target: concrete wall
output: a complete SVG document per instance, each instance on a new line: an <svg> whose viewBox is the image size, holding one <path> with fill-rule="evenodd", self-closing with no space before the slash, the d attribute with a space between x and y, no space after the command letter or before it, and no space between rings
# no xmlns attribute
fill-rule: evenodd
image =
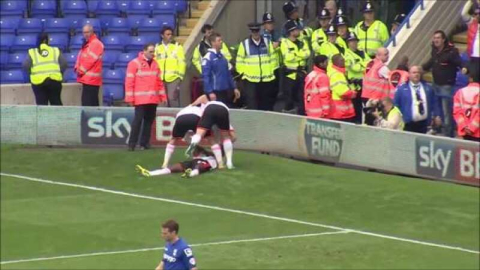
<svg viewBox="0 0 480 270"><path fill-rule="evenodd" d="M1 99L0 104L5 105L35 105L35 97L32 88L30 84L2 84L0 87L0 95ZM81 84L77 83L64 83L62 88L61 97L63 105L68 106L81 106L81 101L82 89ZM102 90L100 88L99 98L101 106L102 104Z"/></svg>

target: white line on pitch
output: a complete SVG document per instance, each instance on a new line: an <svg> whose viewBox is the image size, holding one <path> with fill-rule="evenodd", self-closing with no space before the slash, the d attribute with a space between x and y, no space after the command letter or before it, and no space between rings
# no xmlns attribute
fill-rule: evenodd
<svg viewBox="0 0 480 270"><path fill-rule="evenodd" d="M163 250L165 247L156 247L154 248L135 249L119 251L101 252L82 254L60 256L28 259L15 260L7 261L0 262L1 265L19 263L31 262L52 260L65 259L87 257L95 256L110 255L132 253L145 252L159 250ZM204 243L194 244L190 247L197 247L219 245L234 244L241 243L256 242L276 240L287 239L301 238L328 235L343 234L350 233L350 231L337 231L333 232L314 233L308 234L290 235L273 237L257 238L250 239L236 240L225 241Z"/></svg>
<svg viewBox="0 0 480 270"><path fill-rule="evenodd" d="M459 247L416 240L363 231L311 222L304 221L293 219L280 217L257 213L226 208L188 202L183 201L150 196L131 193L90 186L54 181L37 178L5 173L0 173L0 175L37 182L62 186L66 186L89 190L137 198L166 202L190 206L221 211L246 215L287 222L325 228L342 231L349 231L354 233L376 237L412 243L446 249L455 250L476 254L480 254L479 250L473 250Z"/></svg>

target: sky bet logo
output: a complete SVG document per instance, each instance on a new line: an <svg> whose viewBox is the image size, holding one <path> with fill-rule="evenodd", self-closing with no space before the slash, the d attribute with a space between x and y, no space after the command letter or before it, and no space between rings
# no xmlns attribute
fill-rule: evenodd
<svg viewBox="0 0 480 270"><path fill-rule="evenodd" d="M451 142L421 138L416 138L416 167L417 173L434 177L461 181L473 184L477 186L480 184L480 152L478 147L467 147L463 144Z"/></svg>

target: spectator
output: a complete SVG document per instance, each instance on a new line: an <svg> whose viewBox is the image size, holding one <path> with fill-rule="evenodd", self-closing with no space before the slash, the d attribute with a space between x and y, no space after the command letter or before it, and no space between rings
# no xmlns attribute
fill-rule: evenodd
<svg viewBox="0 0 480 270"><path fill-rule="evenodd" d="M77 74L77 81L82 84L83 88L82 95L82 106L99 106L99 89L102 84L102 70L104 49L104 45L97 37L94 32L93 26L87 23L82 30L84 38L84 43L79 53L74 69Z"/></svg>
<svg viewBox="0 0 480 270"><path fill-rule="evenodd" d="M211 101L221 101L229 107L232 107L234 102L240 97L240 93L236 87L233 77L229 69L229 65L228 61L221 51L223 43L221 35L217 33L212 33L208 39L212 47L208 51L202 59L202 74L204 82L204 92Z"/></svg>
<svg viewBox="0 0 480 270"><path fill-rule="evenodd" d="M319 55L314 57L314 66L312 71L308 75L305 79L305 94L304 99L306 115L310 117L319 118L329 118L330 112L331 95L330 88L329 79L326 73L327 68L328 64L328 57L324 55Z"/></svg>
<svg viewBox="0 0 480 270"><path fill-rule="evenodd" d="M353 87L357 94L353 102L355 110L355 123L359 124L362 123L362 115L363 107L361 98L362 94L363 76L365 72L367 64L371 61L370 57L365 52L358 50L358 39L354 32L350 32L347 41L348 47L345 51L345 62L347 73L347 77L350 83Z"/></svg>
<svg viewBox="0 0 480 270"><path fill-rule="evenodd" d="M393 104L393 100L389 97L384 97L380 102L380 110L376 110L373 114L375 118L374 125L378 127L383 128L397 130L404 130L404 124L401 111Z"/></svg>
<svg viewBox="0 0 480 270"><path fill-rule="evenodd" d="M359 45L359 49L365 51L372 58L374 58L376 53L377 49L383 47L389 38L389 33L387 28L385 24L379 20L375 20L375 15L373 6L368 0L362 10L364 17L364 21L359 22L356 26L354 30L356 34L360 41Z"/></svg>
<svg viewBox="0 0 480 270"><path fill-rule="evenodd" d="M467 41L467 52L471 62L480 63L480 34L479 30L480 18L480 1L476 0L469 0L464 6L462 13L462 18L465 23L468 24ZM469 12L473 5L474 9L473 16L469 16Z"/></svg>
<svg viewBox="0 0 480 270"><path fill-rule="evenodd" d="M273 82L275 79L274 71L278 66L277 57L274 50L272 42L267 39L262 38L260 34L260 24L254 23L250 23L248 26L251 32L251 36L240 43L237 54L236 65L237 72L241 75L244 82L244 87L243 91L247 109L258 110L273 110L274 100L272 100Z"/></svg>
<svg viewBox="0 0 480 270"><path fill-rule="evenodd" d="M180 107L180 82L184 79L186 67L184 50L183 46L173 40L173 28L166 26L161 31L161 35L162 41L156 45L155 52L156 60L161 72L163 81L167 90L168 106L171 107Z"/></svg>
<svg viewBox="0 0 480 270"><path fill-rule="evenodd" d="M388 49L384 48L379 48L374 59L367 65L366 71L363 81L362 100L364 104L370 99L380 100L390 95L390 91L392 90L391 84L389 83L389 79L390 71L386 65L386 63L389 59L389 53Z"/></svg>
<svg viewBox="0 0 480 270"><path fill-rule="evenodd" d="M330 19L329 24L331 25L333 24L335 19L337 15L337 5L335 0L329 0L325 1L325 8L329 11Z"/></svg>
<svg viewBox="0 0 480 270"><path fill-rule="evenodd" d="M444 134L448 136L452 136L453 129L452 128L452 108L451 103L454 85L455 85L457 69L461 68L462 62L457 49L448 40L445 33L440 30L434 32L433 39L431 57L427 62L423 64L423 70L432 70L433 78L433 88L437 97L441 99L441 103L443 111L444 130Z"/></svg>
<svg viewBox="0 0 480 270"><path fill-rule="evenodd" d="M354 123L355 121L355 112L352 100L356 98L357 92L350 88L346 76L345 61L341 54L337 54L332 57L332 64L329 68L327 73L329 78L330 83L330 87L332 94L332 100L331 117L329 118L339 121Z"/></svg>
<svg viewBox="0 0 480 270"><path fill-rule="evenodd" d="M453 115L457 125L457 134L464 139L474 141L480 142L480 75L479 64L475 65L471 65L471 69L468 74L472 78L472 82L457 92L454 97Z"/></svg>
<svg viewBox="0 0 480 270"><path fill-rule="evenodd" d="M396 15L392 24L391 30L390 33L392 36L395 35L398 29L398 28L403 22L406 17L406 15L402 13L403 14L398 14Z"/></svg>
<svg viewBox="0 0 480 270"><path fill-rule="evenodd" d="M263 29L261 33L261 36L272 42L273 48L274 48L275 60L277 63L274 68L274 73L275 77L269 98L270 100L270 106L267 110L273 110L279 92L280 86L281 68L280 70L281 56L280 44L281 34L275 31L274 18L271 13L265 13L263 16Z"/></svg>
<svg viewBox="0 0 480 270"><path fill-rule="evenodd" d="M404 130L412 132L425 134L429 125L433 120L433 126L441 126L441 119L439 116L440 109L434 92L428 84L421 80L422 74L422 68L419 66L411 66L409 72L409 81L406 83L399 86L395 94L394 102L395 106L399 108L403 116L403 121L405 122L405 126Z"/></svg>
<svg viewBox="0 0 480 270"><path fill-rule="evenodd" d="M202 65L201 61L203 57L207 54L208 50L212 48L212 46L209 41L209 36L214 32L213 25L206 24L202 27L201 31L204 35L204 37L200 43L194 51L192 61L193 64L196 68L199 73L202 74ZM232 57L229 50L227 45L223 41L221 49L221 52L228 62L229 69L233 68L231 64Z"/></svg>
<svg viewBox="0 0 480 270"><path fill-rule="evenodd" d="M297 113L301 115L305 115L305 111L303 99L304 97L304 79L307 73L307 61L310 56L310 50L307 44L298 39L300 35L300 30L295 21L291 20L285 24L285 30L288 34L288 38L283 39L281 43L281 49L285 70L283 84L283 88L286 98L284 112L292 112L295 110L294 105L297 105Z"/></svg>
<svg viewBox="0 0 480 270"><path fill-rule="evenodd" d="M404 83L408 81L409 75L408 70L409 70L408 66L408 62L409 60L407 56L403 56L401 60L396 69L391 71L389 76L389 80L394 89L399 85Z"/></svg>
<svg viewBox="0 0 480 270"><path fill-rule="evenodd" d="M167 101L164 85L161 80L161 72L156 61L154 60L155 50L155 44L151 43L145 45L143 51L138 54L138 57L128 63L125 84L125 101L135 107L135 114L128 143L128 151L134 151L140 134L142 134L140 141L141 150L145 150L150 148L150 143L151 127L155 118L157 105L161 102L163 103Z"/></svg>
<svg viewBox="0 0 480 270"><path fill-rule="evenodd" d="M330 25L326 33L328 38L320 47L318 52L315 53L318 55L326 55L331 60L332 56L338 54L342 54L342 56L345 52L345 49L336 43L338 35L337 33L337 29L335 25Z"/></svg>
<svg viewBox="0 0 480 270"><path fill-rule="evenodd" d="M311 42L312 46L312 50L313 50L315 54L319 54L319 50L321 46L327 39L326 31L328 30L330 22L330 14L328 10L329 9L324 8L321 12L318 18L321 27L313 32Z"/></svg>
<svg viewBox="0 0 480 270"><path fill-rule="evenodd" d="M61 106L62 104L61 98L62 82L62 73L67 69L67 63L60 51L57 47L52 47L48 45L49 37L47 33L42 33L38 35L37 48L28 49L28 55L23 64L24 70L30 75L30 79L36 102L37 105L54 105Z"/></svg>

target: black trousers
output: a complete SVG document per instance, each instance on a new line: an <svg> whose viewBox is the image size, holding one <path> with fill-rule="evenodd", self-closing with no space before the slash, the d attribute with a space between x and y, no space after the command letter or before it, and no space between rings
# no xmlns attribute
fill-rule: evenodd
<svg viewBox="0 0 480 270"><path fill-rule="evenodd" d="M42 84L38 85L33 85L32 83L32 88L35 96L36 104L39 105L49 105L55 106L59 106L63 105L61 99L62 83L58 81L52 80L48 77Z"/></svg>
<svg viewBox="0 0 480 270"><path fill-rule="evenodd" d="M406 131L416 133L426 134L427 132L428 124L426 120L422 120L424 121L412 122L406 123L405 126L404 131Z"/></svg>
<svg viewBox="0 0 480 270"><path fill-rule="evenodd" d="M99 98L98 98L100 86L89 85L87 84L83 84L82 97L82 106L99 106Z"/></svg>
<svg viewBox="0 0 480 270"><path fill-rule="evenodd" d="M153 123L156 116L156 112L157 104L146 104L144 105L139 105L135 106L135 114L131 129L131 131L128 143L130 147L134 147L137 143L140 135L141 134L140 142L140 146L148 146L150 141L151 129Z"/></svg>
<svg viewBox="0 0 480 270"><path fill-rule="evenodd" d="M360 91L357 91L357 95L355 99L353 99L353 103L355 112L355 123L358 124L362 124L363 105L362 98L361 99L362 92L362 88L360 88ZM361 87L361 84L360 85Z"/></svg>
<svg viewBox="0 0 480 270"><path fill-rule="evenodd" d="M293 80L285 76L283 83L283 89L285 96L285 110L291 110L297 106L299 115L305 115L304 94L304 84L305 74L299 71L297 74L296 80Z"/></svg>
<svg viewBox="0 0 480 270"><path fill-rule="evenodd" d="M480 138L475 137L467 135L466 135L462 138L465 140L477 142L480 142Z"/></svg>
<svg viewBox="0 0 480 270"><path fill-rule="evenodd" d="M255 110L273 110L272 100L273 82L261 82L255 83L244 80L244 88L243 92L246 109Z"/></svg>

